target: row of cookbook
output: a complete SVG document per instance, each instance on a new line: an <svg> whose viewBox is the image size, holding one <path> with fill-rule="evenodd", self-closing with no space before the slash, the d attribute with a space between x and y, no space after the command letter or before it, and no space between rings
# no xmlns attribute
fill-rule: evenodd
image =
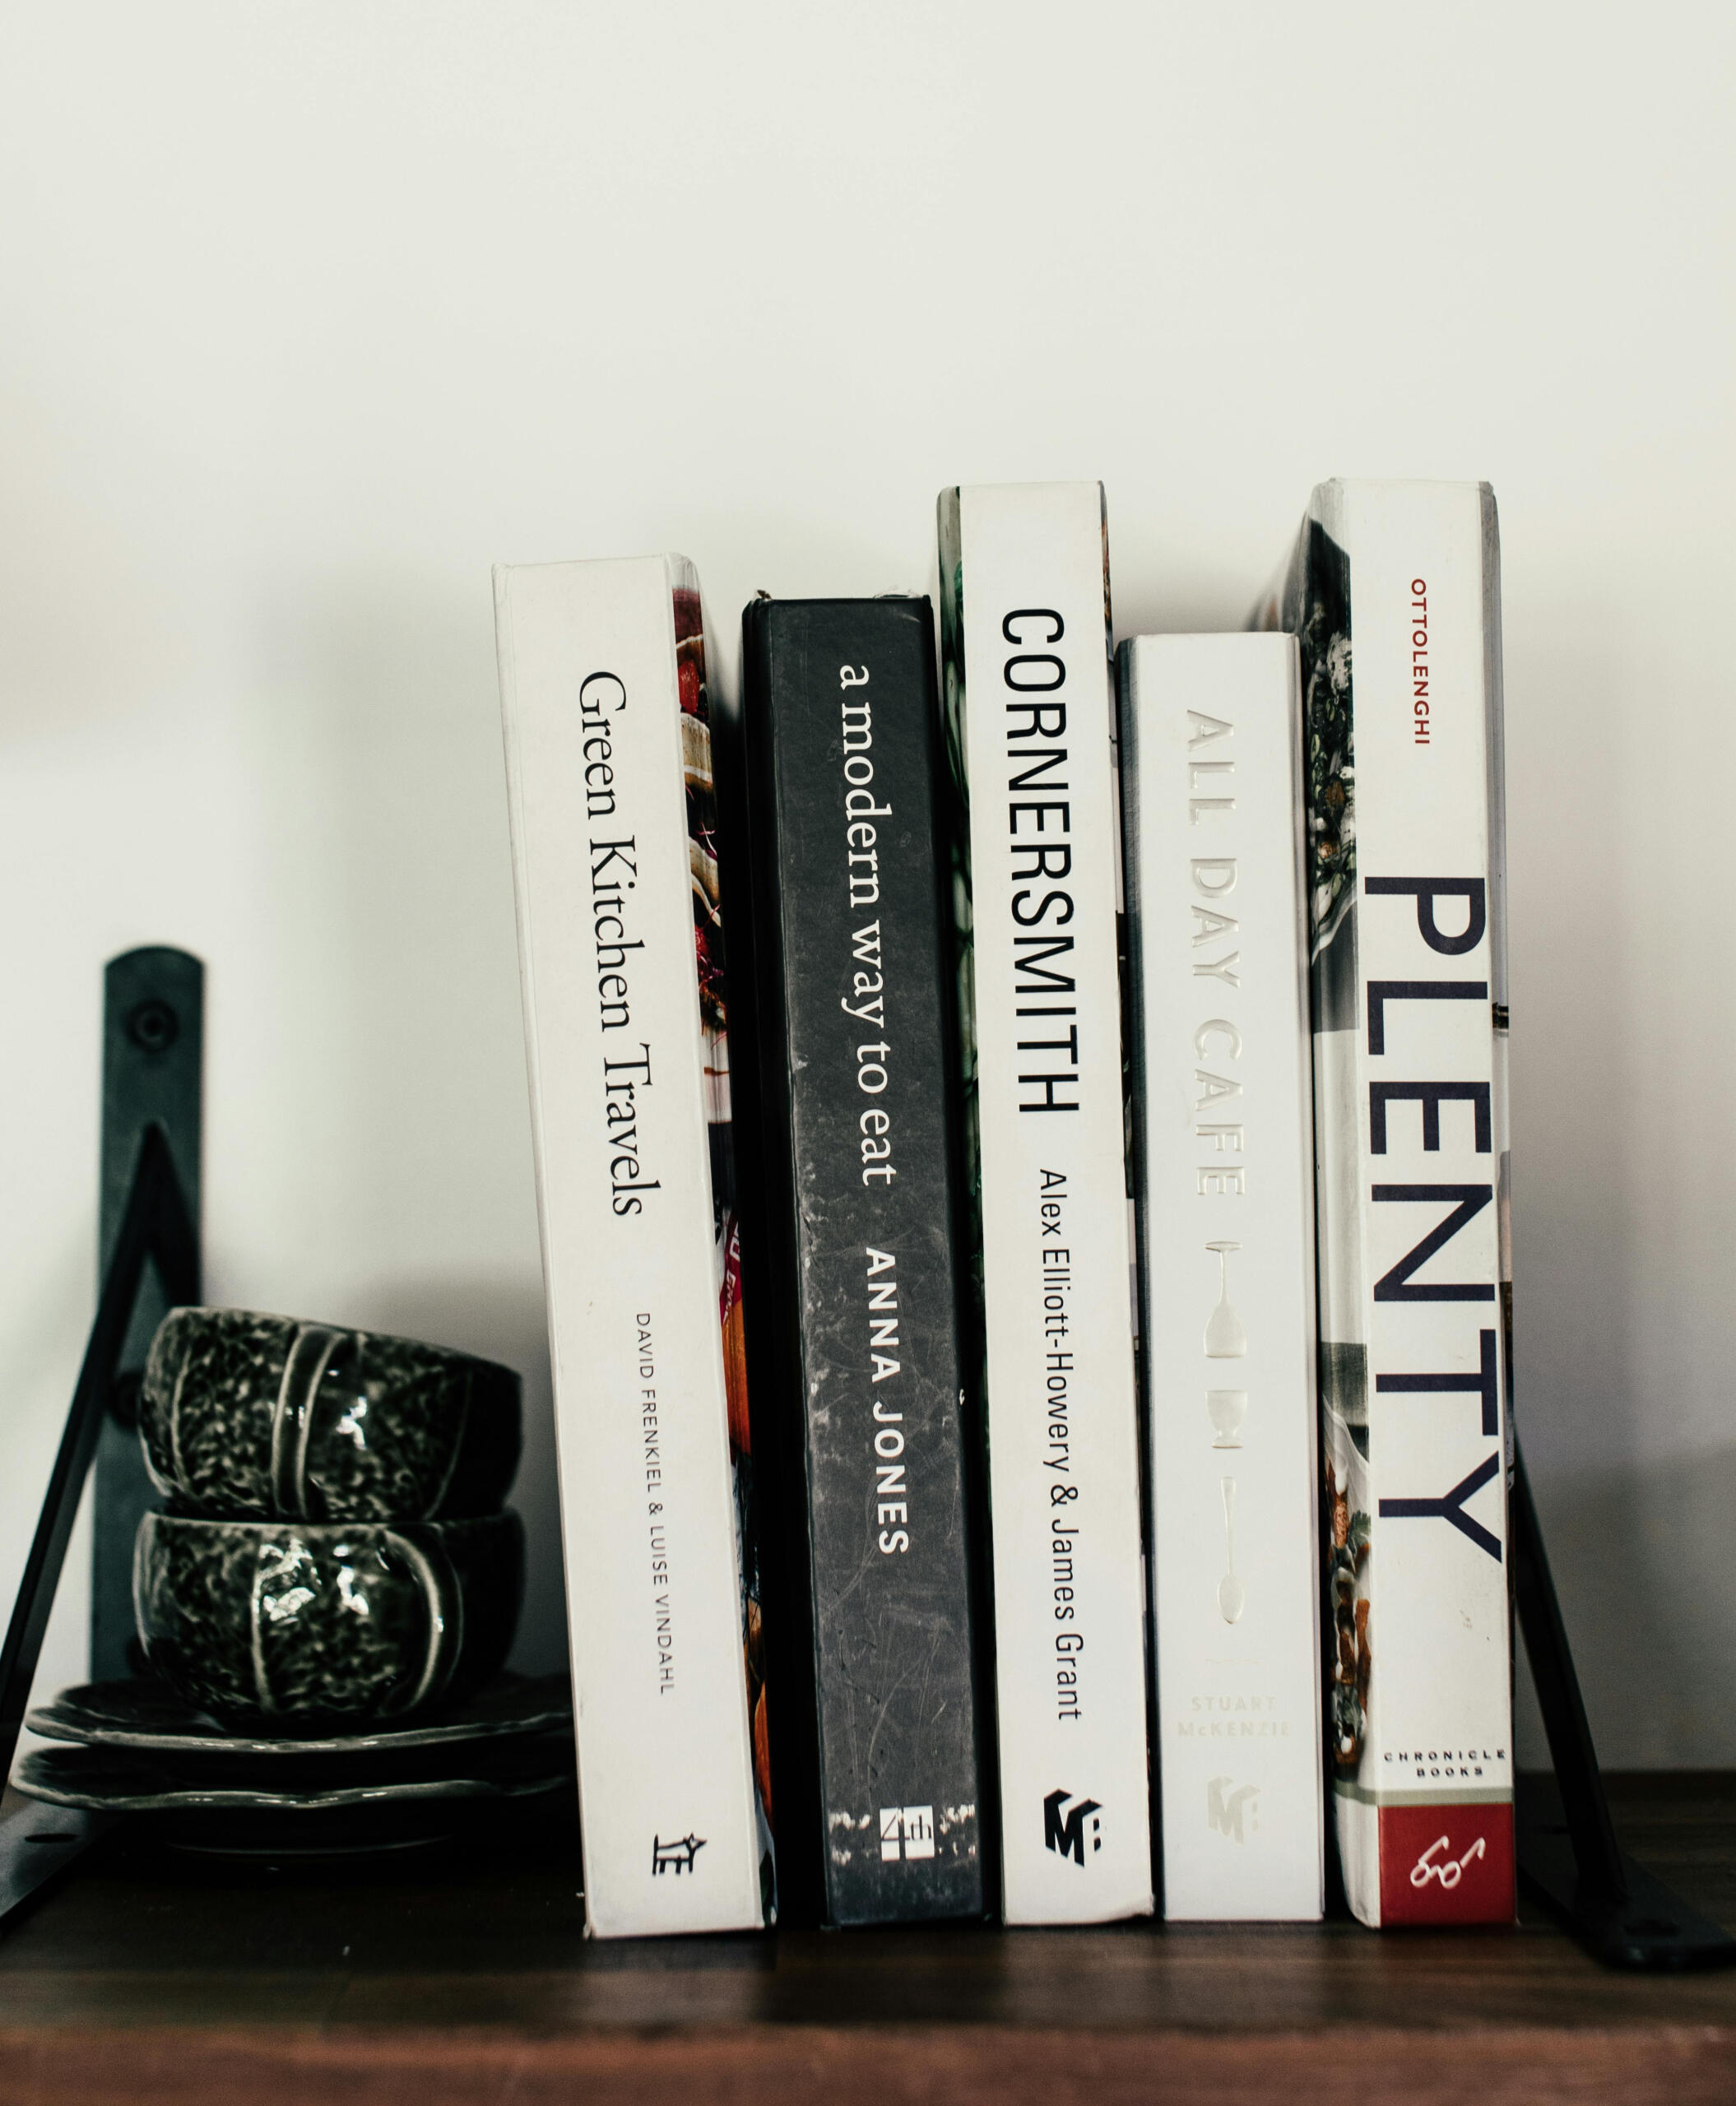
<svg viewBox="0 0 1736 2106"><path fill-rule="evenodd" d="M1334 482L1316 490L1292 559L1246 633L1112 639L1104 502L1098 484L963 487L939 501L939 633L926 597L751 602L736 705L709 688L698 578L679 557L503 568L495 597L530 1079L556 1403L588 1923L598 1936L984 1916L1032 1924L1168 1917L1308 1918L1322 1911L1329 1824L1348 1903L1370 1924L1512 1917L1505 945L1498 583L1494 501L1481 485Z"/></svg>

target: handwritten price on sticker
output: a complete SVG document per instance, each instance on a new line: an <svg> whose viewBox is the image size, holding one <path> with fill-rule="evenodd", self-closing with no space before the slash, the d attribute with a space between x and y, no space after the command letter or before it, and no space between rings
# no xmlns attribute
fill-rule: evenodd
<svg viewBox="0 0 1736 2106"><path fill-rule="evenodd" d="M1480 1835L1462 1857L1455 1861L1449 1858L1437 1860L1437 1853L1450 1849L1449 1838L1444 1834L1423 1852L1409 1875L1411 1886L1419 1889L1426 1887L1431 1879L1438 1881L1444 1890L1450 1891L1457 1886L1467 1867L1474 1860L1482 1859L1485 1854L1485 1840Z"/></svg>

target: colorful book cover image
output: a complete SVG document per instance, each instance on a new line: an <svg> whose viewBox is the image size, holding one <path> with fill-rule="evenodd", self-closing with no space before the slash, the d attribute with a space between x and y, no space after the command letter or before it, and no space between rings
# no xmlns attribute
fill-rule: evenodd
<svg viewBox="0 0 1736 2106"><path fill-rule="evenodd" d="M729 1069L729 981L718 874L717 798L712 759L711 714L701 597L694 566L678 558L672 592L698 983L700 1001L720 1315L742 1596L743 1653L752 1736L754 1775L764 1829L761 1875L768 1918L776 1915L759 1533L749 1410L740 1236Z"/></svg>
<svg viewBox="0 0 1736 2106"><path fill-rule="evenodd" d="M1315 1030L1354 1030L1356 1024L1356 826L1348 561L1317 522L1310 521L1297 610L1302 684L1309 972ZM1369 1487L1366 1348L1323 1333L1319 1348L1323 1431L1327 1610L1331 1621L1328 1699L1329 1742L1334 1779L1354 1785L1361 1774L1372 1666L1367 1573L1373 1500Z"/></svg>

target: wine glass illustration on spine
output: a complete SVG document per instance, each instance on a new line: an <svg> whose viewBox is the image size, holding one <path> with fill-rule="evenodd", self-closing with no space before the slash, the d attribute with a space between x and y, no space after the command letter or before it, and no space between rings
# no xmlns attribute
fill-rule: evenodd
<svg viewBox="0 0 1736 2106"><path fill-rule="evenodd" d="M1247 1352L1247 1333L1229 1299L1228 1283L1228 1256L1241 1246L1234 1241L1217 1241L1205 1246L1219 1257L1221 1295L1205 1330L1205 1352L1209 1359L1238 1359ZM1218 1585L1218 1605L1226 1623L1237 1622L1246 1605L1245 1588L1234 1571L1234 1528L1235 1479L1227 1474L1220 1479L1226 1529L1226 1570ZM1240 1431L1246 1415L1247 1400L1246 1391L1216 1389L1208 1392L1208 1410L1217 1435L1213 1445L1221 1448L1241 1447Z"/></svg>
<svg viewBox="0 0 1736 2106"><path fill-rule="evenodd" d="M1247 1334L1229 1298L1228 1289L1228 1255L1241 1249L1238 1241L1219 1241L1208 1243L1205 1247L1218 1255L1220 1266L1220 1297L1207 1324L1205 1338L1205 1353L1210 1358L1242 1358L1247 1352Z"/></svg>
<svg viewBox="0 0 1736 2106"><path fill-rule="evenodd" d="M1222 1241L1208 1243L1205 1247L1218 1255L1220 1271L1220 1297L1207 1323L1205 1336L1205 1355L1212 1359L1242 1358L1247 1352L1246 1331L1229 1299L1228 1287L1228 1255L1241 1247L1237 1241ZM1242 1447L1241 1431L1247 1415L1248 1399L1245 1389L1214 1389L1207 1391L1207 1409L1214 1433L1214 1446L1221 1450Z"/></svg>
<svg viewBox="0 0 1736 2106"><path fill-rule="evenodd" d="M1243 1445L1240 1432L1247 1416L1248 1402L1247 1393L1242 1389L1213 1389L1207 1392L1207 1410L1216 1436L1211 1445L1218 1450L1239 1449Z"/></svg>

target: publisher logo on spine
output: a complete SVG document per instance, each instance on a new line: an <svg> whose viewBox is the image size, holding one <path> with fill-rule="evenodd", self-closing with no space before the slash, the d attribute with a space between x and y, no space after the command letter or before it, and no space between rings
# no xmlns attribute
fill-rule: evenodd
<svg viewBox="0 0 1736 2106"><path fill-rule="evenodd" d="M933 1807L930 1805L880 1808L880 1857L884 1862L933 1858L935 1853Z"/></svg>
<svg viewBox="0 0 1736 2106"><path fill-rule="evenodd" d="M1477 1802L1460 1804L1390 1805L1379 1808L1381 1921L1385 1923L1510 1921L1513 1887L1513 1818L1510 1802Z"/></svg>
<svg viewBox="0 0 1736 2106"><path fill-rule="evenodd" d="M1245 1841L1247 1830L1258 1830L1258 1786L1252 1785L1234 1786L1231 1778L1221 1775L1209 1779L1207 1788L1207 1828L1239 1844Z"/></svg>
<svg viewBox="0 0 1736 2106"><path fill-rule="evenodd" d="M1072 1793L1064 1788L1051 1792L1044 1799L1044 1849L1070 1858L1081 1868L1085 1864L1087 1840L1093 1854L1102 1849L1099 1802L1087 1797L1068 1807Z"/></svg>
<svg viewBox="0 0 1736 2106"><path fill-rule="evenodd" d="M693 1874L698 1852L705 1846L705 1841L690 1831L686 1836L666 1843L654 1835L652 1871L654 1876L672 1872L678 1876L684 1873Z"/></svg>

